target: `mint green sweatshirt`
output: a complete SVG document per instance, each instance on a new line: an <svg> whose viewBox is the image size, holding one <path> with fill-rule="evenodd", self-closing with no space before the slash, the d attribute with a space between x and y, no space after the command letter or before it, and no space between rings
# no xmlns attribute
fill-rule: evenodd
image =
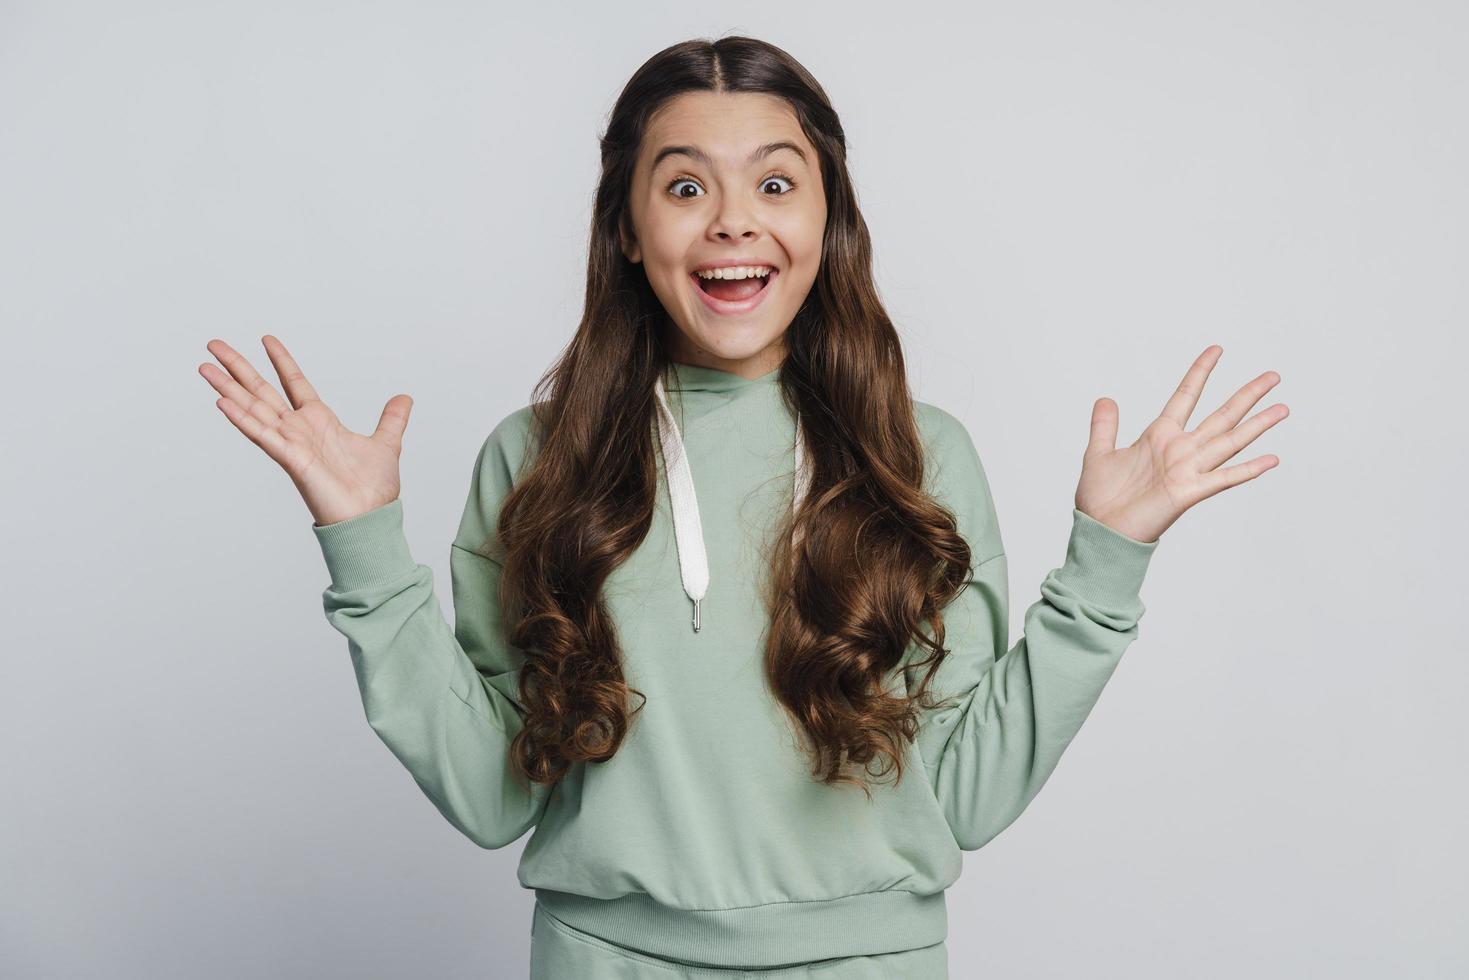
<svg viewBox="0 0 1469 980"><path fill-rule="evenodd" d="M949 655L934 677L933 692L956 703L927 712L900 785L874 783L870 802L859 788L823 786L810 775L810 760L763 680L761 639L768 620L759 593L769 529L792 506L795 421L780 397L777 370L753 380L711 368L682 365L666 393L681 427L708 556L709 583L696 633L681 579L663 460L652 528L640 547L606 582L604 595L617 624L627 683L648 697L614 759L575 767L555 785L522 789L510 770L507 745L522 723L517 681L524 654L508 645L496 597L500 568L495 519L533 441L529 405L503 418L482 444L449 560L455 624L446 623L429 567L415 562L404 534L401 499L339 523L313 527L332 580L322 597L330 625L346 636L368 722L445 818L482 848L501 848L534 828L520 861L518 879L546 910L580 930L655 956L748 968L917 948L947 938L945 889L960 876L961 851L979 849L1014 821L1041 789L1099 697L1145 612L1138 594L1156 543L1134 540L1075 510L1064 562L1047 574L1015 644L1008 643L1007 561L985 472L964 424L932 404L915 403L932 494L953 512L973 554L972 580L944 611ZM908 691L922 674L904 663L891 680Z"/></svg>

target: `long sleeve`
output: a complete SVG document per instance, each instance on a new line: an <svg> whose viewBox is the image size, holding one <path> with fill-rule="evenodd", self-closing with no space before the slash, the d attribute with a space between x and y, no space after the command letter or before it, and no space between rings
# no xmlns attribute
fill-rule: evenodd
<svg viewBox="0 0 1469 980"><path fill-rule="evenodd" d="M1040 791L1099 698L1126 648L1137 635L1137 625L1145 609L1139 594L1156 542L1143 542L1121 534L1074 508L1065 560L1047 574L1040 587L1041 598L1026 610L1023 634L1012 647L1008 637L1008 569L986 477L970 439L960 423L951 419L942 448L941 496L956 514L960 528L975 549L971 580L944 611L948 655L930 687L940 697L955 697L953 704L927 712L917 741L932 787L961 850L976 850L994 838L1019 816Z"/></svg>
<svg viewBox="0 0 1469 980"><path fill-rule="evenodd" d="M445 818L480 847L499 848L519 838L539 820L552 787L527 783L510 767L509 742L522 727L523 707L517 700L519 671L525 657L506 643L498 599L500 565L492 556L492 530L499 503L510 487L516 426L501 423L481 447L461 525L449 552L456 626L449 628L435 592L432 569L413 560L404 532L401 498L342 522L312 527L332 580L322 599L329 624L346 636L368 723Z"/></svg>

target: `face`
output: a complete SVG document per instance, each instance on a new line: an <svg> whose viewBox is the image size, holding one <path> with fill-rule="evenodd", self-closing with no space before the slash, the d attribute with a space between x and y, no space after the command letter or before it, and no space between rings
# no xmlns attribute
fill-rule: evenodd
<svg viewBox="0 0 1469 980"><path fill-rule="evenodd" d="M678 96L654 116L642 142L630 189L630 208L621 248L630 261L642 264L651 286L673 323L667 347L675 361L722 369L753 379L778 367L785 354L784 333L816 280L827 213L818 157L787 102L765 94L697 92ZM698 275L698 271L743 266L744 274L722 271L717 280Z"/></svg>

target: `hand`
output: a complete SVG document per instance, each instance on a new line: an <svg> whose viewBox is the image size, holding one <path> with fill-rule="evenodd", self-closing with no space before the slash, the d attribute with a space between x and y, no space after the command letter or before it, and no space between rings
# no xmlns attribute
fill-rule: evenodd
<svg viewBox="0 0 1469 980"><path fill-rule="evenodd" d="M413 400L403 393L388 400L374 434L365 437L344 428L333 411L324 404L279 339L267 334L261 340L289 399L289 404L241 355L220 339L211 340L205 347L228 369L229 375L207 362L200 365L199 372L223 397L215 403L244 435L284 468L303 497L318 526L348 519L396 500L400 493L399 464L402 442Z"/></svg>
<svg viewBox="0 0 1469 980"><path fill-rule="evenodd" d="M1266 455L1228 467L1218 468L1290 413L1286 405L1278 403L1239 424L1244 414L1281 380L1277 372L1267 372L1243 387L1191 432L1184 429L1210 373L1222 354L1222 347L1213 344L1198 357L1161 413L1129 448L1117 450L1118 407L1111 398L1099 398L1093 408L1090 440L1085 452L1075 506L1085 514L1127 536L1152 543L1190 507L1224 489L1249 481L1279 464L1278 456Z"/></svg>

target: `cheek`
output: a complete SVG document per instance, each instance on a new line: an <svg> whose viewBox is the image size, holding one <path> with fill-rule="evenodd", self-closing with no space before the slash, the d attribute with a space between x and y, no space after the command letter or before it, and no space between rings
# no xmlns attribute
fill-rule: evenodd
<svg viewBox="0 0 1469 980"><path fill-rule="evenodd" d="M649 272L665 280L678 280L683 276L690 252L691 244L690 236L677 223L665 222L659 227L652 229L651 233L644 241L645 258L649 265Z"/></svg>
<svg viewBox="0 0 1469 980"><path fill-rule="evenodd" d="M820 210L787 215L788 220L782 222L780 236L781 242L796 269L803 269L814 275L814 269L820 260L824 227L824 215Z"/></svg>

